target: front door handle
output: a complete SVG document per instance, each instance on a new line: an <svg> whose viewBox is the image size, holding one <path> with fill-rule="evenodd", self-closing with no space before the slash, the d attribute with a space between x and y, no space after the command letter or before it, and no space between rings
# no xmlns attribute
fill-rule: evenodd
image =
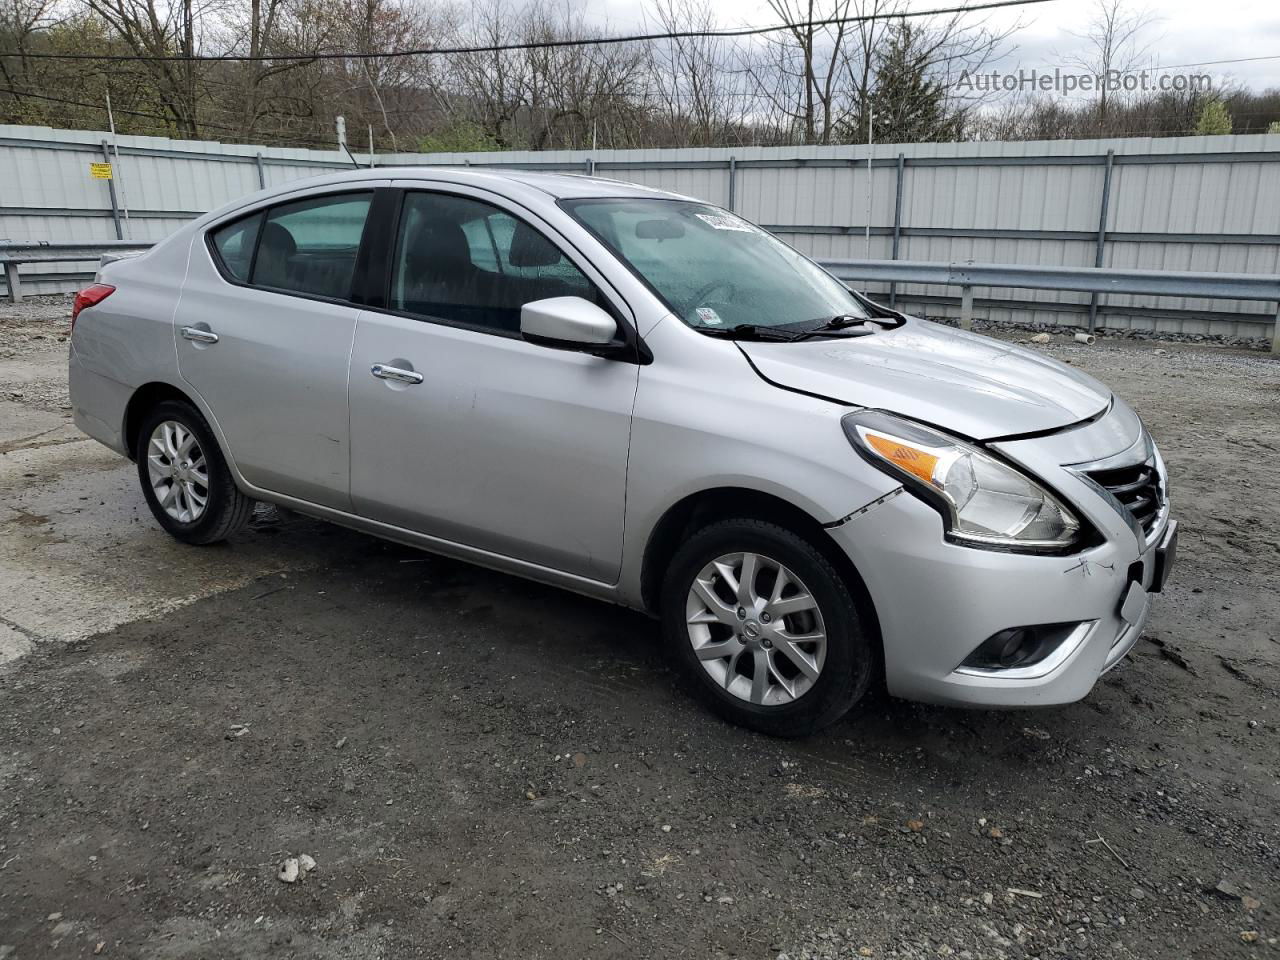
<svg viewBox="0 0 1280 960"><path fill-rule="evenodd" d="M420 373L380 363L374 363L371 368L371 373L376 378L414 385L423 383L425 377Z"/></svg>
<svg viewBox="0 0 1280 960"><path fill-rule="evenodd" d="M181 334L183 338L191 341L209 344L216 344L219 340L218 335L208 330L189 326L181 327Z"/></svg>

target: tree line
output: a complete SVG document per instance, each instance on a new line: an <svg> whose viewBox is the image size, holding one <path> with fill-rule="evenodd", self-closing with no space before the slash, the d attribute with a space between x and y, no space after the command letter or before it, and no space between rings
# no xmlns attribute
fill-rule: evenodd
<svg viewBox="0 0 1280 960"><path fill-rule="evenodd" d="M979 11L906 19L906 0L768 0L773 15L786 29L754 37L688 36L722 27L700 0L652 0L646 11L650 31L682 36L605 45L548 46L603 35L585 21L586 0L477 0L466 5L448 0L0 0L0 122L103 129L108 96L119 132L296 146L333 146L335 116L344 115L352 149L405 152L531 149L818 144L1040 138L1193 132L1206 110L1226 111L1228 125L1252 128L1280 118L1280 92L1216 94L1071 103L1037 99L1001 100L957 88L957 76L978 72L1010 51L1016 27L997 27ZM524 43L525 49L389 57L387 51L492 47ZM40 57L51 53L125 57L118 61ZM225 55L247 59L195 60L196 55ZM1113 64L1132 50L1106 50ZM1123 0L1100 0L1099 11L1117 7ZM858 22L819 23L863 16Z"/></svg>

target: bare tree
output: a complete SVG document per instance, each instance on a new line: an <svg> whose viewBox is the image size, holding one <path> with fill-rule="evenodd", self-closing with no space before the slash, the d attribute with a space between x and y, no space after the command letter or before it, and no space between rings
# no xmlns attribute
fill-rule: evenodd
<svg viewBox="0 0 1280 960"><path fill-rule="evenodd" d="M742 141L749 133L755 107L750 78L743 64L741 46L728 38L709 36L680 36L651 44L647 50L648 89L647 100L651 107L650 123L660 123L661 141L699 147ZM695 0L655 0L655 14L658 28L669 33L711 32L718 26L711 9Z"/></svg>
<svg viewBox="0 0 1280 960"><path fill-rule="evenodd" d="M856 35L846 23L818 27L815 22L847 18L852 10L861 12L853 0L769 0L769 7L787 27L786 32L766 35L763 53L751 69L751 75L762 98L806 144L830 143L835 125L846 120L851 110L857 110L857 95L846 84L849 66L858 56ZM868 0L874 6L894 0Z"/></svg>
<svg viewBox="0 0 1280 960"><path fill-rule="evenodd" d="M522 102L522 65L519 53L508 51L488 51L460 54L452 58L450 86L457 109L456 113L476 123L485 136L501 149L513 147L513 125ZM508 8L502 0L482 0L473 9L458 38L467 45L475 47L498 46L507 37L505 26L508 22Z"/></svg>
<svg viewBox="0 0 1280 960"><path fill-rule="evenodd" d="M216 115L226 117L241 138L249 139L258 135L263 128L282 116L297 111L303 104L296 91L284 82L286 75L305 71L312 61L287 60L274 61L259 59L273 56L318 53L330 37L322 18L313 17L307 5L296 0L249 0L248 4L228 4L214 33L221 50L246 53L251 60L220 65L208 70L208 83L212 86L211 99Z"/></svg>
<svg viewBox="0 0 1280 960"><path fill-rule="evenodd" d="M5 0L0 5L0 42L2 49L15 51L16 57L0 57L0 77L10 86L30 69L30 62L27 57L40 33L50 27L56 19L52 0Z"/></svg>
<svg viewBox="0 0 1280 960"><path fill-rule="evenodd" d="M527 49L466 53L453 57L448 101L458 119L474 123L493 144L501 148L545 148L587 146L601 129L624 139L643 114L646 57L643 49L635 44L531 47ZM568 3L558 4L536 0L519 9L508 8L502 0L491 0L474 10L462 34L471 46L493 46L514 41L536 45L589 37L593 32L584 27L579 9Z"/></svg>
<svg viewBox="0 0 1280 960"><path fill-rule="evenodd" d="M199 112L201 93L199 82L201 66L191 59L178 61L157 59L172 56L193 57L198 51L197 39L201 20L217 10L220 0L84 0L85 5L127 49L137 56L145 58L138 65L150 75L157 99L171 117L179 135L196 138L200 135Z"/></svg>
<svg viewBox="0 0 1280 960"><path fill-rule="evenodd" d="M1102 79L1097 107L1100 133L1104 133L1110 108L1116 97L1110 89L1112 77L1138 68L1150 60L1151 44L1143 37L1159 19L1148 10L1131 8L1127 0L1095 0L1094 14L1084 32L1070 34L1083 42L1083 50L1065 57L1064 61Z"/></svg>

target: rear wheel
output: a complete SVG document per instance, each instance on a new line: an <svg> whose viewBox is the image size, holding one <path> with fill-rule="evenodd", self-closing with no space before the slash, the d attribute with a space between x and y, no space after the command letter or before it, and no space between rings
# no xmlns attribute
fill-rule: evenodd
<svg viewBox="0 0 1280 960"><path fill-rule="evenodd" d="M805 736L839 719L867 692L873 673L873 658L857 605L841 575L813 543L778 525L756 520L740 519L718 522L699 531L675 553L664 582L661 611L668 647L685 674L715 711L731 721L777 736Z"/></svg>
<svg viewBox="0 0 1280 960"><path fill-rule="evenodd" d="M245 525L252 513L255 502L238 490L210 428L197 409L183 401L167 400L156 405L143 420L137 435L135 455L144 497L160 525L175 538L191 544L202 545L221 541Z"/></svg>

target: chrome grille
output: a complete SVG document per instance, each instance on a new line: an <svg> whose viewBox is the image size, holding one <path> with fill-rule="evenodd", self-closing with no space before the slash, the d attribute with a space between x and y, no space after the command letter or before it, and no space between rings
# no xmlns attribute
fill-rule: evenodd
<svg viewBox="0 0 1280 960"><path fill-rule="evenodd" d="M1144 462L1120 467L1091 471L1087 474L1093 481L1113 495L1139 524L1145 533L1150 534L1164 506L1165 493L1159 471L1154 458Z"/></svg>

